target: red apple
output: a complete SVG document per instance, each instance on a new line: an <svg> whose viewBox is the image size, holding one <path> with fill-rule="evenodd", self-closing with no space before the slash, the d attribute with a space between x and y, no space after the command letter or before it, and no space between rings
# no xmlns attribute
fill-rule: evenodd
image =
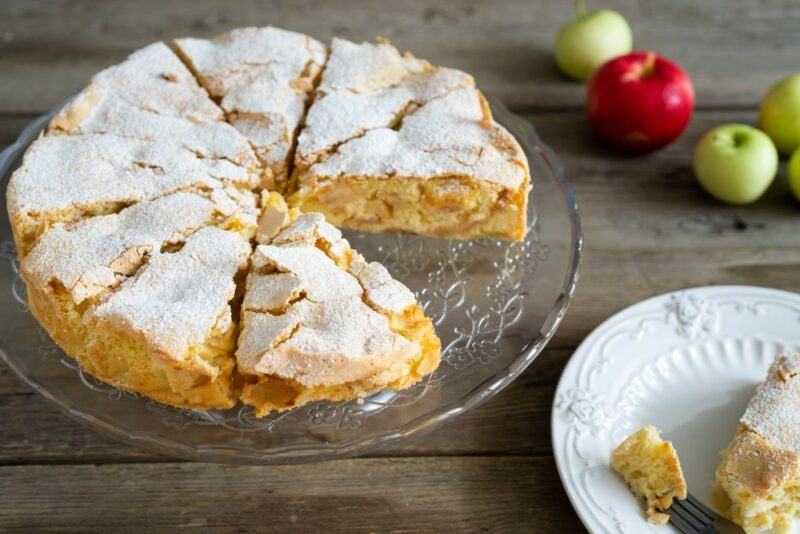
<svg viewBox="0 0 800 534"><path fill-rule="evenodd" d="M593 129L612 146L622 151L632 153L646 153L661 147L675 140L684 130L693 114L694 94L692 83L686 72L673 62L652 52L645 51L627 54L608 61L595 72L589 83L587 99L587 109L589 121Z"/></svg>

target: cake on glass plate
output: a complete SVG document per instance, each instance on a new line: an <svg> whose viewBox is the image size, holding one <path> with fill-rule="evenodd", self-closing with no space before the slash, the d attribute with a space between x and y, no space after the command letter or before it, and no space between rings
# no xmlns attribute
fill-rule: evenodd
<svg viewBox="0 0 800 534"><path fill-rule="evenodd" d="M113 385L171 405L203 409L229 407L244 401L260 416L316 400L351 400L382 390L407 388L433 372L439 364L441 343L413 293L378 263L369 262L351 247L334 224L368 230L404 230L432 236L521 238L524 234L530 178L526 158L512 136L494 121L470 75L398 53L389 43L357 44L335 38L330 50L310 36L270 27L237 29L210 40L189 38L149 45L94 76L87 87L61 109L27 151L7 188L7 206L31 312L53 339L91 375Z"/></svg>
<svg viewBox="0 0 800 534"><path fill-rule="evenodd" d="M526 211L530 180L527 160L517 141L492 118L491 111L470 75L457 70L430 66L428 62L399 52L387 42L358 44L334 38L327 63L298 139L294 169L288 191L289 204L307 211L322 212L333 225L371 231L404 231L433 236L469 238L486 236L521 239L526 229Z"/></svg>
<svg viewBox="0 0 800 534"><path fill-rule="evenodd" d="M685 499L687 495L687 487L676 451L671 442L662 440L657 429L652 425L647 425L627 438L612 452L611 463L614 470L621 475L635 496L645 501L647 506L646 517L649 522L656 524L666 524L669 520L669 515L665 512L672 504L674 499Z"/></svg>
<svg viewBox="0 0 800 534"><path fill-rule="evenodd" d="M800 511L800 443L800 356L795 354L778 356L769 368L766 379L758 388L741 419L740 424L730 444L722 453L722 461L716 472L715 504L727 517L741 526L748 534L771 530L788 533L794 531L794 518Z"/></svg>

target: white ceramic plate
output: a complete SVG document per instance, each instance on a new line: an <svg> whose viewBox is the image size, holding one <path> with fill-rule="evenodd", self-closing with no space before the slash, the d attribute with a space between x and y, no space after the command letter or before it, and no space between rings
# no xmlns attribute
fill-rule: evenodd
<svg viewBox="0 0 800 534"><path fill-rule="evenodd" d="M619 312L599 326L576 350L559 381L552 412L552 434L554 451L561 479L573 505L587 529L594 533L678 532L672 527L655 527L645 522L641 506L609 466L610 453L628 434L651 422L676 446L690 492L709 506L714 472L719 462L719 453L733 436L739 418L774 357L783 350L800 350L800 295L771 289L741 286L712 286L671 293L648 299Z"/></svg>

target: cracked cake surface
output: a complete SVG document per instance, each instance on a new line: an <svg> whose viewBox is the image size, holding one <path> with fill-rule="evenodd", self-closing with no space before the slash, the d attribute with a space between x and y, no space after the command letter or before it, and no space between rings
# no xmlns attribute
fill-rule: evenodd
<svg viewBox="0 0 800 534"><path fill-rule="evenodd" d="M208 190L223 188L227 185L249 186L254 178L248 170L225 159L203 158L176 143L164 141L148 141L105 134L91 134L78 136L46 136L35 141L26 152L21 167L14 172L7 191L8 210L18 248L25 254L42 231L53 222L76 220L87 214L106 213L141 200L192 188Z"/></svg>
<svg viewBox="0 0 800 534"><path fill-rule="evenodd" d="M382 266L368 262L350 247L339 231L318 214L294 214L268 231L254 253L243 305L243 327L237 351L239 372L254 377L255 381L245 385L242 398L260 413L294 407L314 400L351 398L389 387L406 387L428 374L438 365L440 345L429 319L425 318L411 291L393 278Z"/></svg>
<svg viewBox="0 0 800 534"><path fill-rule="evenodd" d="M246 264L250 251L249 245L240 235L213 227L208 227L199 230L187 238L182 248L174 253L155 253L137 274L124 282L118 290L104 295L88 313L89 318L143 336L155 351L171 359L183 360L191 345L201 343L213 326L225 331L231 327L231 312L229 304L235 292L234 275Z"/></svg>
<svg viewBox="0 0 800 534"><path fill-rule="evenodd" d="M283 190L288 176L289 161L296 132L305 112L306 103L326 57L326 46L309 36L273 27L236 29L209 40L192 38L177 39L174 46L191 67L211 96L217 99L233 125L249 139L264 165L264 188Z"/></svg>
<svg viewBox="0 0 800 534"><path fill-rule="evenodd" d="M800 421L797 417L797 411L800 406L800 354L779 355L770 366L765 381L760 384L745 410L733 440L722 453L722 461L716 472L715 504L727 517L740 525L748 534L773 529L779 532L793 532L794 517L800 513Z"/></svg>
<svg viewBox="0 0 800 534"><path fill-rule="evenodd" d="M305 210L322 212L336 225L375 231L400 230L435 236L471 237L485 235L520 239L525 232L526 208L530 180L527 160L514 137L493 120L489 107L467 73L434 66L409 54L402 55L389 43L356 43L334 38L331 53L297 143L289 202Z"/></svg>
<svg viewBox="0 0 800 534"><path fill-rule="evenodd" d="M70 227L59 225L47 232L21 263L21 270L27 282L43 287L57 283L69 292L74 302L78 304L116 285L133 273L163 246L180 243L193 232L222 218L231 208L197 194L180 192L150 200L142 201L118 213L89 218Z"/></svg>

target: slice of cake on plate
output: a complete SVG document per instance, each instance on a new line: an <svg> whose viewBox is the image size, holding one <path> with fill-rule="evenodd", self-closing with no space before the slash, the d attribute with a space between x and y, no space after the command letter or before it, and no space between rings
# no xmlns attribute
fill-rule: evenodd
<svg viewBox="0 0 800 534"><path fill-rule="evenodd" d="M210 40L193 38L176 39L174 47L191 68L212 97L216 98L231 123L249 139L265 168L263 186L269 189L282 191L285 187L296 132L305 112L307 101L326 58L325 46L307 35L271 27L237 29Z"/></svg>
<svg viewBox="0 0 800 534"><path fill-rule="evenodd" d="M760 532L775 529L779 532L794 532L794 518L800 511L800 399L800 355L784 355L776 358L770 367L766 379L758 388L755 395L750 401L732 441L722 454L722 462L716 472L715 504L726 516L740 525L748 533Z"/></svg>
<svg viewBox="0 0 800 534"><path fill-rule="evenodd" d="M649 522L656 524L666 524L669 520L669 515L665 512L672 504L674 499L685 499L687 495L687 487L676 451L671 442L662 440L657 429L652 425L647 425L627 438L612 452L611 463L614 470L622 476L634 495L647 502L646 517Z"/></svg>
<svg viewBox="0 0 800 534"><path fill-rule="evenodd" d="M289 203L306 211L320 211L334 225L372 231L405 231L434 236L467 238L489 236L521 240L526 228L526 211L530 182L527 158L513 136L493 120L489 107L469 75L457 70L435 67L408 54L402 55L387 42L357 44L338 38L333 40L330 56L298 140L294 168L289 188Z"/></svg>
<svg viewBox="0 0 800 534"><path fill-rule="evenodd" d="M71 226L57 225L46 232L20 264L21 274L28 288L28 303L33 314L62 348L93 375L119 387L144 393L172 404L200 406L207 400L210 406L226 406L230 403L228 382L232 363L232 328L225 323L226 317L213 323L206 340L197 335L191 340L191 348L174 348L168 345L169 340L149 345L146 341L150 335L157 336L149 325L143 325L139 333L99 331L88 318L88 310L103 301L95 316L104 317L113 303L135 292L149 277L151 294L139 290L140 302L131 298L117 313L119 317L141 315L137 309L152 306L152 312L159 314L155 322L162 326L186 320L187 311L180 306L195 308L199 315L207 303L200 291L210 291L207 296L217 307L215 313L221 314L227 303L236 271L233 267L250 248L246 241L255 231L254 216L241 210L237 203L223 198L215 200L195 194L179 192L152 200L140 202L115 214L92 217ZM203 354L212 355L206 360L225 360L217 351L227 345L229 362L204 365ZM219 230L203 237L202 228L210 225L237 230L238 234ZM137 282L129 282L141 269L150 272ZM196 275L198 284L207 283L206 287L191 288L191 277ZM206 266L203 258L218 253ZM221 286L209 289L212 280ZM175 302L163 302L174 294ZM108 296L118 288L120 295ZM208 251L195 250L208 245ZM167 272L172 266L177 273ZM173 358L178 363L167 365Z"/></svg>
<svg viewBox="0 0 800 534"><path fill-rule="evenodd" d="M430 320L424 314L411 291L392 277L380 264L366 262L320 214L302 214L294 210L287 210L279 196L269 197L259 225L260 245L256 248L247 282L242 310L242 329L236 354L239 372L244 376L245 383L241 398L261 417L273 410L285 410L316 400L347 400L385 389L399 390L414 384L437 368L441 345Z"/></svg>
<svg viewBox="0 0 800 534"><path fill-rule="evenodd" d="M253 178L248 170L225 159L206 159L176 143L163 141L148 141L103 134L74 136L46 136L35 141L26 152L22 164L11 177L7 191L8 211L19 255L24 257L38 238L48 227L57 222L73 222L88 216L111 213L136 202L181 190L208 191L229 188L235 194L235 189L251 187Z"/></svg>

